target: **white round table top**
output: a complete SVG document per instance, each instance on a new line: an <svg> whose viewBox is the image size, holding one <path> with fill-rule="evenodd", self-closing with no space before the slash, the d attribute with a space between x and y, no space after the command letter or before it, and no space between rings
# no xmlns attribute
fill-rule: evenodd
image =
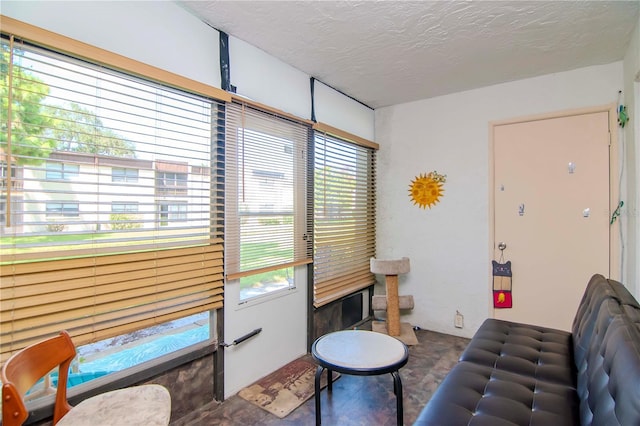
<svg viewBox="0 0 640 426"><path fill-rule="evenodd" d="M327 334L317 339L314 345L314 354L320 361L336 367L359 370L369 370L384 369L407 360L408 350L405 344L393 337L381 333L363 330L345 330Z"/></svg>
<svg viewBox="0 0 640 426"><path fill-rule="evenodd" d="M55 426L119 426L126 425L165 426L169 424L171 412L171 400L169 392L163 386L151 384L120 389L100 394L85 400L73 408Z"/></svg>

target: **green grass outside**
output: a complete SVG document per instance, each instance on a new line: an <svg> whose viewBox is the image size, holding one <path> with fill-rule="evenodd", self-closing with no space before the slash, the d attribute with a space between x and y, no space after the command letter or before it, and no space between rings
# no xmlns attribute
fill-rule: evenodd
<svg viewBox="0 0 640 426"><path fill-rule="evenodd" d="M288 279L293 277L293 267L257 274L246 277L240 278L240 288L249 288L258 287L262 285L275 282L279 282L288 281Z"/></svg>
<svg viewBox="0 0 640 426"><path fill-rule="evenodd" d="M108 238L114 234L102 233L100 234L77 234L73 235L71 234L49 235L27 236L5 237L0 237L0 246L8 246L12 245L19 246L28 246L36 244L51 243L59 243L67 241L71 242L84 241L95 239L99 240Z"/></svg>
<svg viewBox="0 0 640 426"><path fill-rule="evenodd" d="M241 244L241 267L244 268L248 266L246 260L248 255L252 255L256 252L264 254L264 260L278 260L284 263L293 260L293 251L291 247L280 248L278 243L272 242L248 243L246 242ZM248 288L258 286L264 283L283 281L292 276L293 272L293 268L286 268L286 269L271 271L248 276L240 279L240 284L241 288ZM257 268L261 266L252 265Z"/></svg>
<svg viewBox="0 0 640 426"><path fill-rule="evenodd" d="M283 262L291 261L293 257L293 249L289 247L280 248L278 243L274 242L258 242L260 243L243 242L240 247L241 267L245 268L249 266L246 261L248 256L255 258L254 254L257 253L261 254L265 258L272 259L277 258L281 258ZM259 267L263 265L252 265L255 267Z"/></svg>
<svg viewBox="0 0 640 426"><path fill-rule="evenodd" d="M37 261L61 259L55 256L55 252L89 249L113 248L113 252L104 254L120 254L135 251L135 246L147 238L146 245L157 244L175 243L175 248L193 245L193 237L183 237L179 230L163 231L160 235L155 231L149 231L132 233L112 232L76 234L55 234L0 237L0 265L9 262L2 262L2 256L39 254ZM131 238L135 236L137 240L132 240L127 242L119 241L124 236ZM65 256L65 258L82 257L87 257L86 251L76 256ZM150 251L148 249L138 251ZM128 245L132 248L127 250Z"/></svg>

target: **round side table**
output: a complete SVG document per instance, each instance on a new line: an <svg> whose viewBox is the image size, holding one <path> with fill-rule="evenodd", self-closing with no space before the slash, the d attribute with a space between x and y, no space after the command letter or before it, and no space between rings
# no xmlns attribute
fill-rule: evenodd
<svg viewBox="0 0 640 426"><path fill-rule="evenodd" d="M313 344L311 350L313 359L319 364L315 376L315 409L316 425L321 425L320 380L322 372L326 369L328 373L327 390L332 392L332 371L338 372L349 375L360 375L365 376L391 373L394 381L394 392L396 396L397 414L397 425L403 425L402 383L398 370L408 362L408 347L402 342L385 334L363 330L344 330L327 334L317 339Z"/></svg>

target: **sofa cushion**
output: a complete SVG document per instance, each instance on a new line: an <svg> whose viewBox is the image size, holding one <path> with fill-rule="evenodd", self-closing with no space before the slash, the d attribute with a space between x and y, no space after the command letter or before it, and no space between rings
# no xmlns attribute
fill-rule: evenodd
<svg viewBox="0 0 640 426"><path fill-rule="evenodd" d="M448 426L469 425L473 426L486 425L568 425L579 424L578 408L579 404L573 387L546 381L539 381L532 377L498 370L491 367L470 362L461 361L451 370L418 418L415 424L423 426L429 425Z"/></svg>
<svg viewBox="0 0 640 426"><path fill-rule="evenodd" d="M575 369L571 344L571 334L565 331L548 328L493 319L487 319L480 327L469 344L460 357L460 361L467 361L530 377L537 380L543 380L568 386L575 387Z"/></svg>

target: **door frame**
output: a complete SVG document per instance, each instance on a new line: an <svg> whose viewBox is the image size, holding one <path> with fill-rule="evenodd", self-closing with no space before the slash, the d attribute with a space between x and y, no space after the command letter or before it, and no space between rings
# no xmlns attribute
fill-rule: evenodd
<svg viewBox="0 0 640 426"><path fill-rule="evenodd" d="M494 312L491 295L492 285L492 274L491 261L495 259L495 253L497 246L495 239L495 209L494 205L496 192L495 171L495 127L503 125L514 124L595 113L608 112L609 122L609 216L616 208L620 199L619 188L619 168L617 110L616 104L607 104L601 106L573 109L525 116L489 122L489 238L487 270L487 283L488 311L489 317L494 317ZM609 228L609 278L620 281L620 219L613 223Z"/></svg>

